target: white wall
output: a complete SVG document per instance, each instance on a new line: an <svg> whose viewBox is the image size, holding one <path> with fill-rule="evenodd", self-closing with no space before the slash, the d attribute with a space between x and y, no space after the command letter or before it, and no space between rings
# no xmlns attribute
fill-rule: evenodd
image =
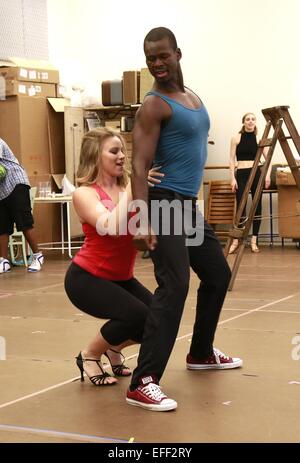
<svg viewBox="0 0 300 463"><path fill-rule="evenodd" d="M84 84L87 93L100 98L100 87L102 80L121 78L123 70L138 69L145 66L142 44L144 36L152 27L165 26L173 30L183 53L182 64L186 85L194 89L204 101L209 111L212 122L210 136L216 144L209 147L209 164L228 164L230 138L240 129L242 115L249 110L256 113L261 134L265 124L261 111L262 108L280 105L289 105L291 114L300 132L300 82L299 35L300 1L296 0L197 0L153 0L146 2L139 0L48 0L49 38L49 59L59 67L63 84ZM279 147L274 156L274 161L285 160ZM226 171L213 172L214 177L229 175Z"/></svg>
<svg viewBox="0 0 300 463"><path fill-rule="evenodd" d="M5 59L12 57L18 57L30 59L39 59L48 60L48 39L47 16L47 0L0 0L0 58Z"/></svg>

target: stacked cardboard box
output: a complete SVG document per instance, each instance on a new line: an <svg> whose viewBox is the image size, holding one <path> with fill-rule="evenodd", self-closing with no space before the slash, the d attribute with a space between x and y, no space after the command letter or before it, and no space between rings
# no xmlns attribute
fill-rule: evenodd
<svg viewBox="0 0 300 463"><path fill-rule="evenodd" d="M146 93L150 91L152 87L154 82L154 78L153 77L149 71L148 68L142 68L140 72L140 87L139 102L142 103L146 94Z"/></svg>
<svg viewBox="0 0 300 463"><path fill-rule="evenodd" d="M129 163L130 163L132 156L132 133L130 132L121 132L121 134L124 140L125 140L126 146L126 153Z"/></svg>
<svg viewBox="0 0 300 463"><path fill-rule="evenodd" d="M124 105L133 105L139 103L140 80L140 72L138 71L124 71L123 74L123 101Z"/></svg>
<svg viewBox="0 0 300 463"><path fill-rule="evenodd" d="M299 213L300 195L300 191L296 185L292 172L288 168L283 171L277 171L276 176L276 182L278 190L278 213L279 217L278 222L279 235L284 238L300 238L300 217Z"/></svg>
<svg viewBox="0 0 300 463"><path fill-rule="evenodd" d="M0 100L0 136L10 147L27 172L32 186L37 186L40 181L51 181L55 190L55 184L53 178L53 174L63 174L65 170L64 138L63 115L58 115L46 97L56 97L56 86L59 81L59 72L46 62L27 61L22 59L12 58L8 61L0 63L0 78L4 79L5 97ZM59 205L49 204L36 204L34 210L35 223L39 242L59 241L60 237L59 228L59 220L60 214Z"/></svg>
<svg viewBox="0 0 300 463"><path fill-rule="evenodd" d="M149 68L141 68L141 70L123 71L123 75L122 79L119 79L103 81L101 85L102 101L103 106L125 105L126 106L135 105L143 102L144 97L148 91L150 91L153 85L154 80L148 69Z"/></svg>
<svg viewBox="0 0 300 463"><path fill-rule="evenodd" d="M5 82L5 96L16 96L20 95L23 96L25 95L33 97L33 96L42 97L56 97L56 88L55 84L46 84L38 82L38 83L22 81L18 81L13 79L6 79Z"/></svg>
<svg viewBox="0 0 300 463"><path fill-rule="evenodd" d="M114 79L116 80L103 81L102 84L101 88L102 92L102 104L105 106L122 105L123 103L123 81L119 79Z"/></svg>

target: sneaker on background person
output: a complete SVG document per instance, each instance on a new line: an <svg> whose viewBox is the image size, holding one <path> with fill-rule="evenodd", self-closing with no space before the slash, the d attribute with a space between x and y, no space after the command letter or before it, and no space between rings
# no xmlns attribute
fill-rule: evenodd
<svg viewBox="0 0 300 463"><path fill-rule="evenodd" d="M128 388L126 400L128 404L136 406L153 411L168 411L173 410L177 408L177 403L174 399L169 398L162 392L160 387L152 376L149 376L140 378L140 385L135 389L131 391Z"/></svg>
<svg viewBox="0 0 300 463"><path fill-rule="evenodd" d="M11 265L8 259L1 257L0 258L0 274L3 273L5 273L11 271Z"/></svg>
<svg viewBox="0 0 300 463"><path fill-rule="evenodd" d="M40 252L36 253L33 253L32 261L30 265L28 266L27 270L30 272L37 272L41 270L44 262L44 257L42 253Z"/></svg>
<svg viewBox="0 0 300 463"><path fill-rule="evenodd" d="M198 359L194 358L191 354L188 354L186 358L186 365L187 369L191 370L212 369L231 369L241 367L243 364L243 360L239 358L233 358L226 355L219 350L214 347L212 355L205 359Z"/></svg>

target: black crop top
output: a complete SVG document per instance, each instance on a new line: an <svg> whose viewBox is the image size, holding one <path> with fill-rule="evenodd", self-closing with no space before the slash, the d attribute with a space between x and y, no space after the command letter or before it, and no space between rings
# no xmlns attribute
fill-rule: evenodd
<svg viewBox="0 0 300 463"><path fill-rule="evenodd" d="M237 161L252 160L256 159L255 158L258 147L256 136L254 132L245 132L241 134L241 139L239 144L237 145L236 150L236 155Z"/></svg>

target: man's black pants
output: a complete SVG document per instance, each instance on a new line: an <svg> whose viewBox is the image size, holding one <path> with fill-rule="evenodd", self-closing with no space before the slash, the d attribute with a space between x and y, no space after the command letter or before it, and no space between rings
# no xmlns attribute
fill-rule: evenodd
<svg viewBox="0 0 300 463"><path fill-rule="evenodd" d="M150 375L155 376L158 382L163 374L175 342L186 298L188 293L191 267L201 281L198 291L195 322L190 350L191 355L201 360L212 354L214 337L220 313L231 277L231 272L223 253L221 245L211 226L204 221L204 236L202 245L192 246L186 246L186 237L185 232L175 235L173 229L169 235L163 235L160 230L157 235L158 243L157 248L150 253L154 266L155 275L158 286L154 294L146 322L137 365L132 377L131 390L139 385L139 378ZM179 198L183 200L187 198L167 190L155 189L150 194L150 204L155 199L165 199L169 202ZM195 213L195 201L193 207Z"/></svg>

